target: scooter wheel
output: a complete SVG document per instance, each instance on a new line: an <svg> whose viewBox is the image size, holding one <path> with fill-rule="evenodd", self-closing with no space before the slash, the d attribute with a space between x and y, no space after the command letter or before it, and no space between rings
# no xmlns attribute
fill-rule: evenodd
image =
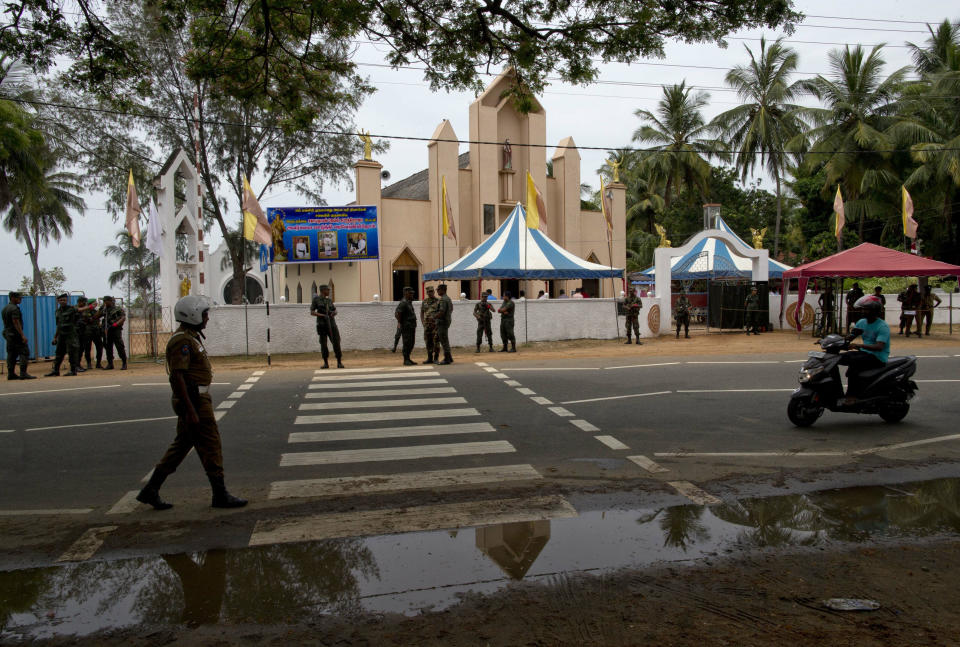
<svg viewBox="0 0 960 647"><path fill-rule="evenodd" d="M878 413L883 420L889 423L893 423L900 422L908 414L910 407L909 403L900 401L885 402L880 408Z"/></svg>
<svg viewBox="0 0 960 647"><path fill-rule="evenodd" d="M823 407L811 405L806 400L796 399L791 399L788 405L787 413L788 417L793 424L799 427L807 427L812 425L823 413Z"/></svg>

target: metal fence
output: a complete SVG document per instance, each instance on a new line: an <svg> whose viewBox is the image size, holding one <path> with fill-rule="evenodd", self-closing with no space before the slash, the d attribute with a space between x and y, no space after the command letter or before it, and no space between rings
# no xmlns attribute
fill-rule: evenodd
<svg viewBox="0 0 960 647"><path fill-rule="evenodd" d="M56 328L55 314L57 307L56 297L52 295L42 295L40 296L24 296L20 304L20 308L23 316L23 329L28 339L32 360L51 358L54 354L55 348L52 343ZM9 294L0 294L0 311L9 303ZM0 346L0 360L6 360L6 343L2 342ZM75 305L79 295L71 295L68 302Z"/></svg>
<svg viewBox="0 0 960 647"><path fill-rule="evenodd" d="M132 361L155 360L164 357L166 345L172 333L177 327L173 319L173 313L170 307L163 308L159 307L149 308L129 308L127 312L127 323L128 355Z"/></svg>

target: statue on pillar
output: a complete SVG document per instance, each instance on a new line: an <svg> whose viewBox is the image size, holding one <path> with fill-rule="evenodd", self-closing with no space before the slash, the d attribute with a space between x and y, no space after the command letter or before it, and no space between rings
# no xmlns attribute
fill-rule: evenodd
<svg viewBox="0 0 960 647"><path fill-rule="evenodd" d="M362 129L357 133L363 143L364 155L363 159L366 161L372 161L372 140L369 131L363 131Z"/></svg>
<svg viewBox="0 0 960 647"><path fill-rule="evenodd" d="M767 227L762 228L764 229L758 230L751 228L752 241L754 249L763 249L763 240L765 235L767 231Z"/></svg>
<svg viewBox="0 0 960 647"><path fill-rule="evenodd" d="M612 158L607 161L608 165L612 168L612 183L620 183L619 170L620 166L621 168L622 163Z"/></svg>
<svg viewBox="0 0 960 647"><path fill-rule="evenodd" d="M508 138L504 142L502 149L502 160L503 166L501 167L505 170L509 170L512 169L512 148Z"/></svg>
<svg viewBox="0 0 960 647"><path fill-rule="evenodd" d="M191 281L188 275L184 275L179 287L180 297L184 297L190 295L191 285Z"/></svg>
<svg viewBox="0 0 960 647"><path fill-rule="evenodd" d="M658 247L663 248L667 248L671 247L671 241L667 237L667 233L665 229L661 224L655 223L654 226L660 238L659 242Z"/></svg>

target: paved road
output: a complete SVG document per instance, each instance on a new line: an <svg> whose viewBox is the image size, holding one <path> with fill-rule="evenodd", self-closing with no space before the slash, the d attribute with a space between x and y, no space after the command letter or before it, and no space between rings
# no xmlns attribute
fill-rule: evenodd
<svg viewBox="0 0 960 647"><path fill-rule="evenodd" d="M178 507L160 516L132 499L174 433L164 377L138 378L136 371L29 383L6 382L0 398L5 413L0 428L0 526L17 530L42 553L70 561L137 548L163 550L181 538L169 529L176 524L193 542L179 545L257 544L390 531L450 527L577 514L570 500L542 488L562 481L566 486L626 483L643 486L669 502L714 503L732 487L715 479L728 475L779 475L781 471L855 466L840 478L855 479L858 466L871 459L896 460L907 466L960 459L960 436L954 437L960 406L956 397L960 355L947 347L925 351L918 374L922 399L902 424L888 426L878 418L827 414L811 429L795 429L786 419L785 408L802 356L711 357L709 361L663 358L648 362L633 348L619 360L498 362L499 354L462 355L454 366L333 370L281 369L218 372L212 394L221 420L228 485L254 502L248 509L227 514L209 510L209 491L197 459L189 457L163 490ZM333 502L366 496L358 511L344 510ZM52 531L44 541L23 529L33 523ZM16 543L0 544L0 554ZM0 560L9 567L17 557Z"/></svg>

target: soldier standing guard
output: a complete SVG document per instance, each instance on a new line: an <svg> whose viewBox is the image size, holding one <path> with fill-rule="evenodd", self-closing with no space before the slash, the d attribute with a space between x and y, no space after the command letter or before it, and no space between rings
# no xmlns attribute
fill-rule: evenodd
<svg viewBox="0 0 960 647"><path fill-rule="evenodd" d="M633 332L636 338L636 344L641 345L639 326L639 312L642 307L641 299L637 295L635 289L631 289L628 295L624 300L623 304L626 312L626 331L627 339L626 344L631 344L631 332Z"/></svg>
<svg viewBox="0 0 960 647"><path fill-rule="evenodd" d="M679 338L681 325L684 327L685 338L689 338L689 327L691 303L683 290L681 291L676 303L675 309L676 315L676 338Z"/></svg>
<svg viewBox="0 0 960 647"><path fill-rule="evenodd" d="M340 343L340 336L336 321L337 310L329 296L329 286L325 284L320 286L318 295L312 299L311 308L311 315L316 317L316 328L320 343L323 362L322 370L330 368L328 362L329 354L327 339L331 341L338 368L344 368Z"/></svg>
<svg viewBox="0 0 960 647"><path fill-rule="evenodd" d="M175 320L181 324L166 345L166 365L173 393L172 406L178 417L176 436L159 463L155 467L148 482L135 499L158 510L167 510L173 506L159 497L159 489L167 477L174 472L192 448L196 450L212 488L212 508L236 508L245 506L248 501L233 496L225 489L221 441L209 391L213 376L212 368L201 340L209 317L209 302L203 297L193 295L180 298L174 308Z"/></svg>
<svg viewBox="0 0 960 647"><path fill-rule="evenodd" d="M444 284L440 284L437 289L439 296L439 301L437 311L437 337L438 345L443 347L444 359L436 364L447 365L453 363L449 339L449 330L452 320L452 313L453 307L451 299L447 295L447 286Z"/></svg>
<svg viewBox="0 0 960 647"><path fill-rule="evenodd" d="M500 334L503 347L500 352L516 352L516 342L514 334L514 318L515 304L512 299L512 295L510 291L504 291L503 296L503 302L501 306L498 310L501 316L500 327ZM512 344L512 348L508 350L508 342Z"/></svg>
<svg viewBox="0 0 960 647"><path fill-rule="evenodd" d="M102 309L97 308L96 298L86 307L87 301L86 297L79 297L77 306L80 312L79 335L81 356L85 361L87 370L92 369L91 352L91 343L96 347L96 367L102 370L103 340L100 319L103 315Z"/></svg>
<svg viewBox="0 0 960 647"><path fill-rule="evenodd" d="M427 350L427 358L424 363L431 364L438 360L439 356L439 343L437 331L437 317L440 301L435 295L433 286L426 287L426 296L421 305L420 320L424 330L424 340Z"/></svg>
<svg viewBox="0 0 960 647"><path fill-rule="evenodd" d="M744 302L746 314L746 333L748 336L751 332L756 335L759 335L759 317L760 303L757 288L753 287Z"/></svg>
<svg viewBox="0 0 960 647"><path fill-rule="evenodd" d="M411 360L410 355L414 347L417 317L413 305L413 301L414 291L412 287L405 287L403 290L403 298L398 304L395 311L395 315L402 337L403 366L417 365Z"/></svg>
<svg viewBox="0 0 960 647"><path fill-rule="evenodd" d="M484 293L481 297L480 302L475 305L473 316L477 319L477 334L476 351L478 354L481 350L482 339L485 333L489 348L489 353L494 351L492 340L492 328L491 324L492 320L493 308L488 302L488 294Z"/></svg>
<svg viewBox="0 0 960 647"><path fill-rule="evenodd" d="M9 303L2 309L3 336L6 341L8 380L23 380L36 379L36 377L28 374L27 370L30 353L28 340L23 331L23 318L19 305L22 300L22 295L18 292L9 292ZM15 369L19 358L20 376L17 375Z"/></svg>
<svg viewBox="0 0 960 647"><path fill-rule="evenodd" d="M127 370L127 356L123 339L123 328L126 318L123 308L116 305L113 296L104 296L104 305L103 309L104 315L105 341L107 360L106 370L114 369L113 357L115 348L122 363L121 370Z"/></svg>
<svg viewBox="0 0 960 647"><path fill-rule="evenodd" d="M60 366L65 356L68 358L70 369L66 376L76 376L78 373L80 352L78 333L79 314L76 308L68 304L69 294L63 293L57 297L58 308L56 312L56 332L52 341L56 348L54 363L51 370L45 377L60 376Z"/></svg>

